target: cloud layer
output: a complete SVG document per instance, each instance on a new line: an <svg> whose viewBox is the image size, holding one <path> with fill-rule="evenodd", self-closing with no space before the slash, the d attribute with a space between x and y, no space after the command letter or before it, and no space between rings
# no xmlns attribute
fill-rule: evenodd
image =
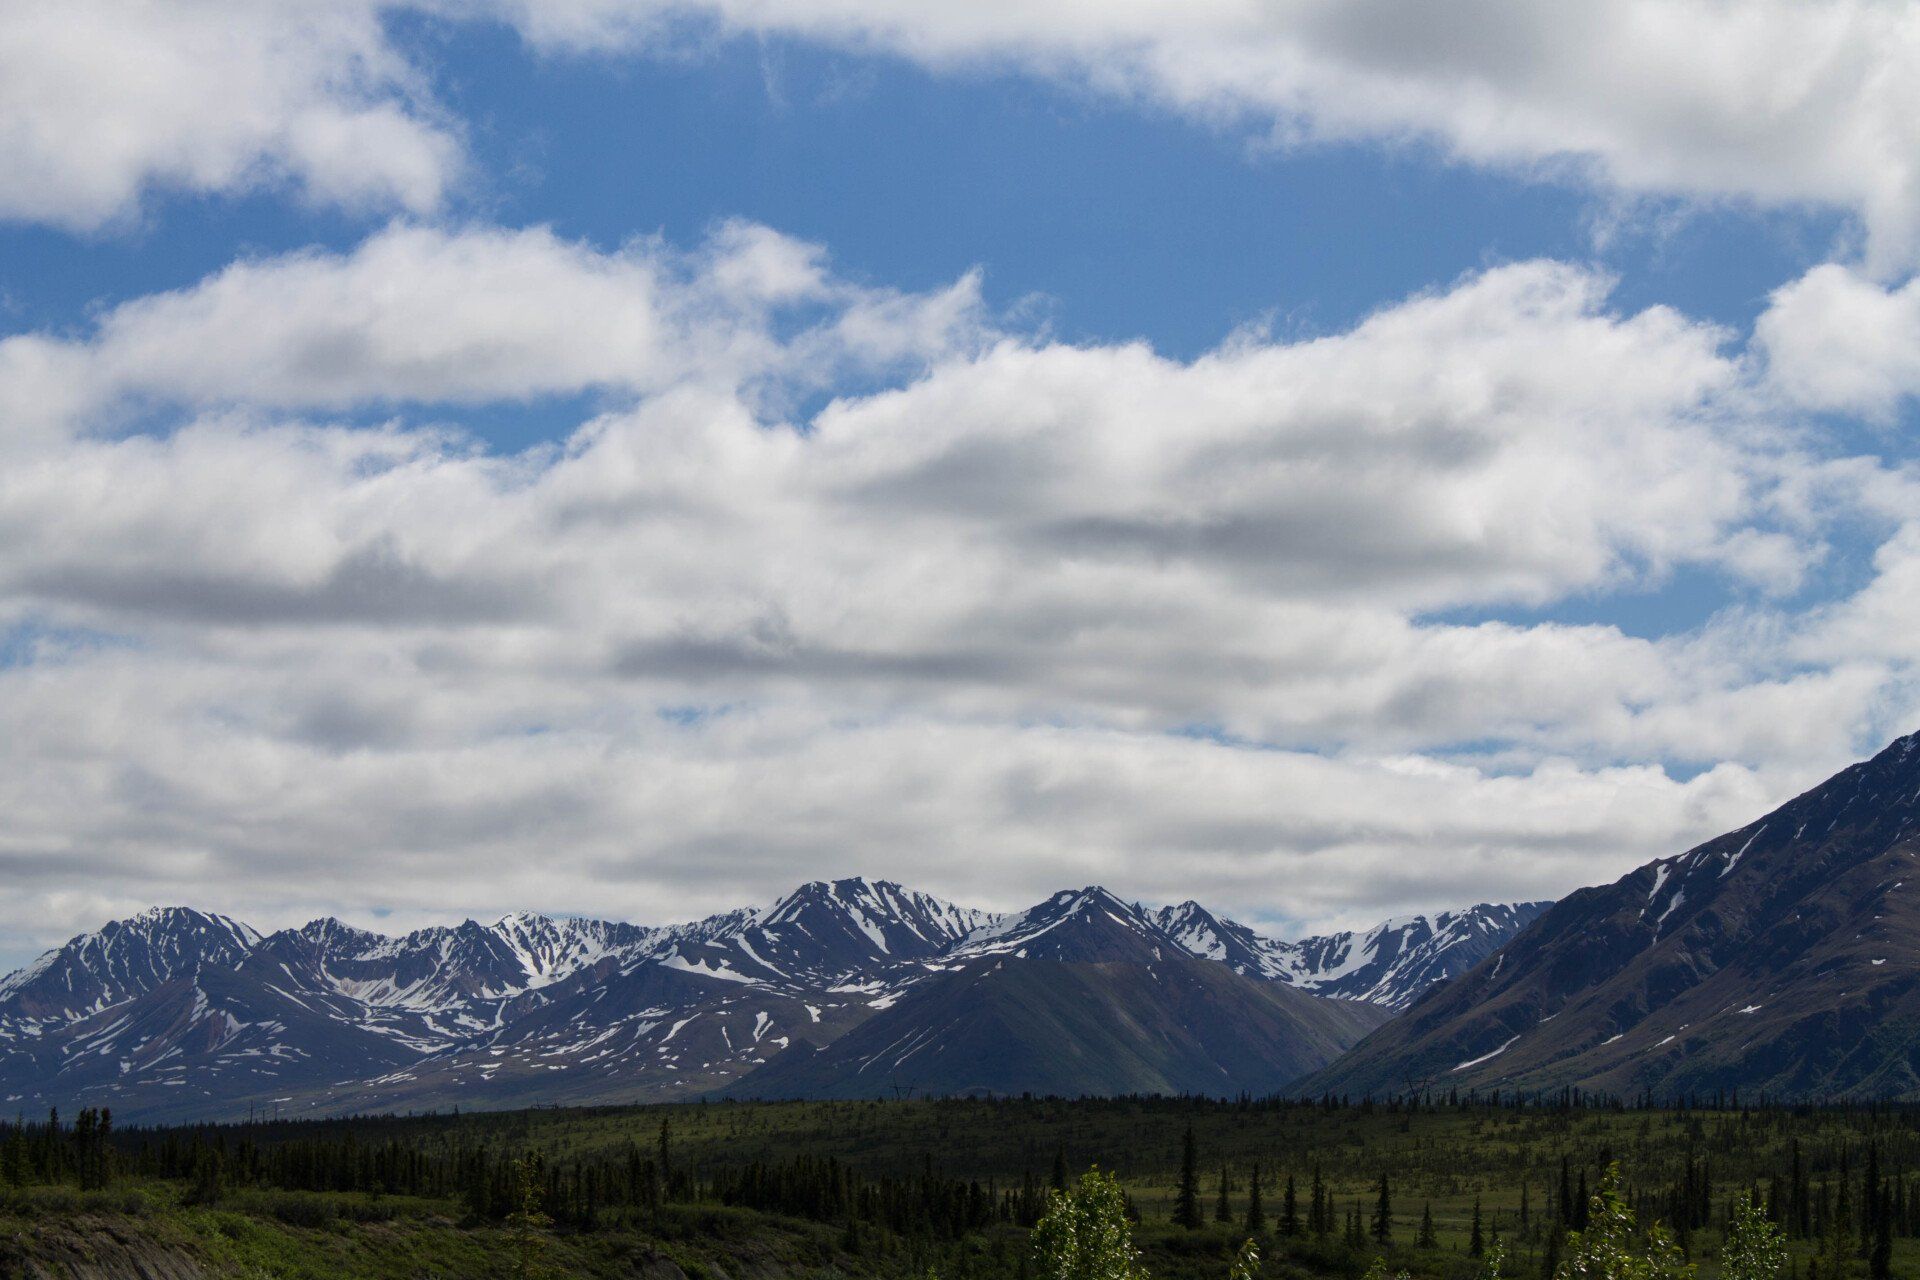
<svg viewBox="0 0 1920 1280"><path fill-rule="evenodd" d="M274 923L320 909L421 916L522 906L674 919L828 870L887 874L996 906L1086 879L1317 925L1479 897L1555 894L1743 821L1911 715L1912 483L1882 462L1812 452L1779 385L1800 304L1783 294L1764 357L1672 310L1618 311L1604 275L1550 261L1503 265L1387 307L1344 333L1288 341L1248 332L1189 362L1137 345L1062 345L988 312L972 277L917 295L842 280L819 247L739 222L688 248L643 240L610 250L531 230L397 223L348 250L244 261L185 289L119 304L81 333L0 339L0 721L1 856L15 885L0 926L39 941L134 903L187 898ZM1703 575L1743 602L1676 636L1525 618L1556 603L1656 588L1676 573ZM585 394L596 406L563 445L502 456L451 427L467 406L526 401L564 412ZM1874 580L1816 609L1788 608L1840 519L1882 531ZM1630 763L1728 761L1701 774Z"/></svg>
<svg viewBox="0 0 1920 1280"><path fill-rule="evenodd" d="M0 932L26 948L128 907L184 899L276 924L322 909L413 919L524 906L666 920L777 891L804 874L865 871L1002 907L1087 879L1316 927L1478 897L1552 895L1732 826L1913 721L1920 494L1896 434L1920 387L1920 139L1920 13L1866 2L1472 0L1419 11L1355 0L1114 4L843 0L275 0L19 0L0 18L0 217L100 235L140 220L159 195L275 194L367 219L355 247L242 259L188 287L108 305L78 330L0 336L0 869ZM1623 309L1606 275L1577 263L1509 262L1391 303L1344 332L1285 340L1250 330L1189 361L1137 344L1064 344L986 306L977 275L920 293L844 279L822 248L745 221L720 224L699 244L584 242L459 219L477 189L464 126L435 97L432 30L502 24L550 57L649 56L728 36L814 41L958 74L1024 74L1192 117L1279 146L1361 140L1587 188L1599 199L1815 208L1845 214L1859 241L1774 294L1749 339L1666 308ZM1672 633L1577 620L1678 584L1719 607ZM486 449L462 422L506 410L565 422L559 442L510 455ZM1874 549L1853 579L1833 573L1836 542Z"/></svg>

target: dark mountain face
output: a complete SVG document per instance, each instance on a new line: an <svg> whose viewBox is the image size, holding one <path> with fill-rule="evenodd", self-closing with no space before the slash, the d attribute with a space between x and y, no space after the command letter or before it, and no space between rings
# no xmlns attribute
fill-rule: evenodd
<svg viewBox="0 0 1920 1280"><path fill-rule="evenodd" d="M1039 958L1027 947L982 953L912 988L894 1005L817 1052L797 1046L728 1089L729 1096L757 1098L876 1098L906 1093L922 1095L1091 1094L1202 1094L1271 1093L1333 1058L1391 1013L1380 1006L1314 997L1186 955L1158 938L1141 937L1130 958L1113 958L1120 940L1100 908L1084 906L1062 920L1062 928L1082 927L1093 958L1077 959L1064 939Z"/></svg>
<svg viewBox="0 0 1920 1280"><path fill-rule="evenodd" d="M349 1002L310 992L294 998L240 971L208 967L164 982L135 998L35 1036L0 1040L0 1081L16 1105L73 1105L69 1100L105 1104L124 1115L241 1115L323 1091L341 1079L395 1068L417 1056L403 1041L361 1027Z"/></svg>
<svg viewBox="0 0 1920 1280"><path fill-rule="evenodd" d="M1409 1083L1535 1089L1567 1085L1663 1096L1725 1088L1784 1097L1920 1097L1920 746L1915 734L1745 827L1685 853L1643 866L1614 884L1577 892L1550 909L1494 958L1414 1004L1404 1017L1364 1041L1348 1058L1306 1084L1353 1091L1405 1089Z"/></svg>
<svg viewBox="0 0 1920 1280"><path fill-rule="evenodd" d="M106 1104L127 1119L241 1116L251 1107L296 1114L439 1107L652 1100L701 1095L806 1059L875 1023L873 1038L922 1016L952 1023L918 1061L943 1064L917 1087L1068 1092L1266 1090L1323 1063L1383 1016L1395 987L1369 979L1363 1003L1317 999L1298 990L1406 953L1377 945L1385 925L1342 949L1270 940L1194 906L1153 913L1095 886L1057 894L1025 911L1005 917L958 907L884 881L846 880L806 884L767 908L744 908L668 929L520 914L389 938L327 919L265 937L235 922L184 910L156 911L80 936L0 984L0 1097L20 1108ZM1237 941L1236 960L1201 942L1203 929ZM1299 960L1304 948L1333 957L1324 973Z"/></svg>

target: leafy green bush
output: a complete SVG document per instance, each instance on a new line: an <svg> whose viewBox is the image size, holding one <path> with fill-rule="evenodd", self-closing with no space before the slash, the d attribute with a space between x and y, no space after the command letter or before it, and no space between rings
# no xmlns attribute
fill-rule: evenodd
<svg viewBox="0 0 1920 1280"><path fill-rule="evenodd" d="M1047 1212L1033 1230L1033 1250L1041 1280L1148 1280L1133 1243L1124 1194L1112 1175L1091 1168L1069 1190L1050 1192Z"/></svg>
<svg viewBox="0 0 1920 1280"><path fill-rule="evenodd" d="M1751 1198L1736 1200L1728 1233L1720 1254L1721 1280L1775 1280L1787 1263L1788 1251L1784 1236Z"/></svg>
<svg viewBox="0 0 1920 1280"><path fill-rule="evenodd" d="M1694 1266L1684 1262L1680 1250L1664 1227L1655 1226L1646 1231L1644 1243L1639 1240L1634 1214L1620 1192L1621 1175L1617 1162L1604 1173L1598 1193L1592 1199L1587 1230L1568 1233L1567 1244L1570 1255L1556 1272L1556 1280L1693 1280Z"/></svg>

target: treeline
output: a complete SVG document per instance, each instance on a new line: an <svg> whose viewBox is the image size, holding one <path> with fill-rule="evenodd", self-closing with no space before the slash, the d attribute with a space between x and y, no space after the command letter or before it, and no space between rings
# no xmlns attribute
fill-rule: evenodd
<svg viewBox="0 0 1920 1280"><path fill-rule="evenodd" d="M107 1186L116 1176L173 1180L187 1184L187 1199L209 1203L235 1187L459 1199L476 1218L503 1222L525 1205L528 1152L482 1142L436 1153L395 1139L369 1143L350 1126L270 1143L224 1127L146 1131L119 1148L110 1143L111 1113L87 1110L70 1126L55 1111L46 1122L0 1125L0 1180L9 1185L77 1183L83 1190ZM1030 1178L1017 1189L941 1176L929 1156L917 1174L868 1176L837 1159L808 1156L706 1170L685 1167L674 1160L671 1121L663 1121L653 1151L630 1143L619 1154L535 1162L537 1197L547 1216L572 1229L593 1229L612 1211L650 1212L670 1203L729 1205L837 1224L870 1224L907 1236L956 1240L998 1221L1030 1226L1044 1209L1044 1191Z"/></svg>
<svg viewBox="0 0 1920 1280"><path fill-rule="evenodd" d="M44 1124L0 1123L0 1184L17 1187L37 1183L53 1184L75 1182L83 1191L107 1187L121 1162L113 1143L113 1121L109 1108L81 1110L71 1126L63 1123L56 1108Z"/></svg>

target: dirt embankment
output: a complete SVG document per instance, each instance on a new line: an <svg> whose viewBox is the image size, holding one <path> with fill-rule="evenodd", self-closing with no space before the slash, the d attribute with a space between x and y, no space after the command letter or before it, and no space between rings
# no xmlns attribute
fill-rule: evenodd
<svg viewBox="0 0 1920 1280"><path fill-rule="evenodd" d="M0 1233L0 1280L215 1280L194 1258L176 1246L160 1244L122 1222L77 1218L68 1222L39 1224Z"/></svg>

